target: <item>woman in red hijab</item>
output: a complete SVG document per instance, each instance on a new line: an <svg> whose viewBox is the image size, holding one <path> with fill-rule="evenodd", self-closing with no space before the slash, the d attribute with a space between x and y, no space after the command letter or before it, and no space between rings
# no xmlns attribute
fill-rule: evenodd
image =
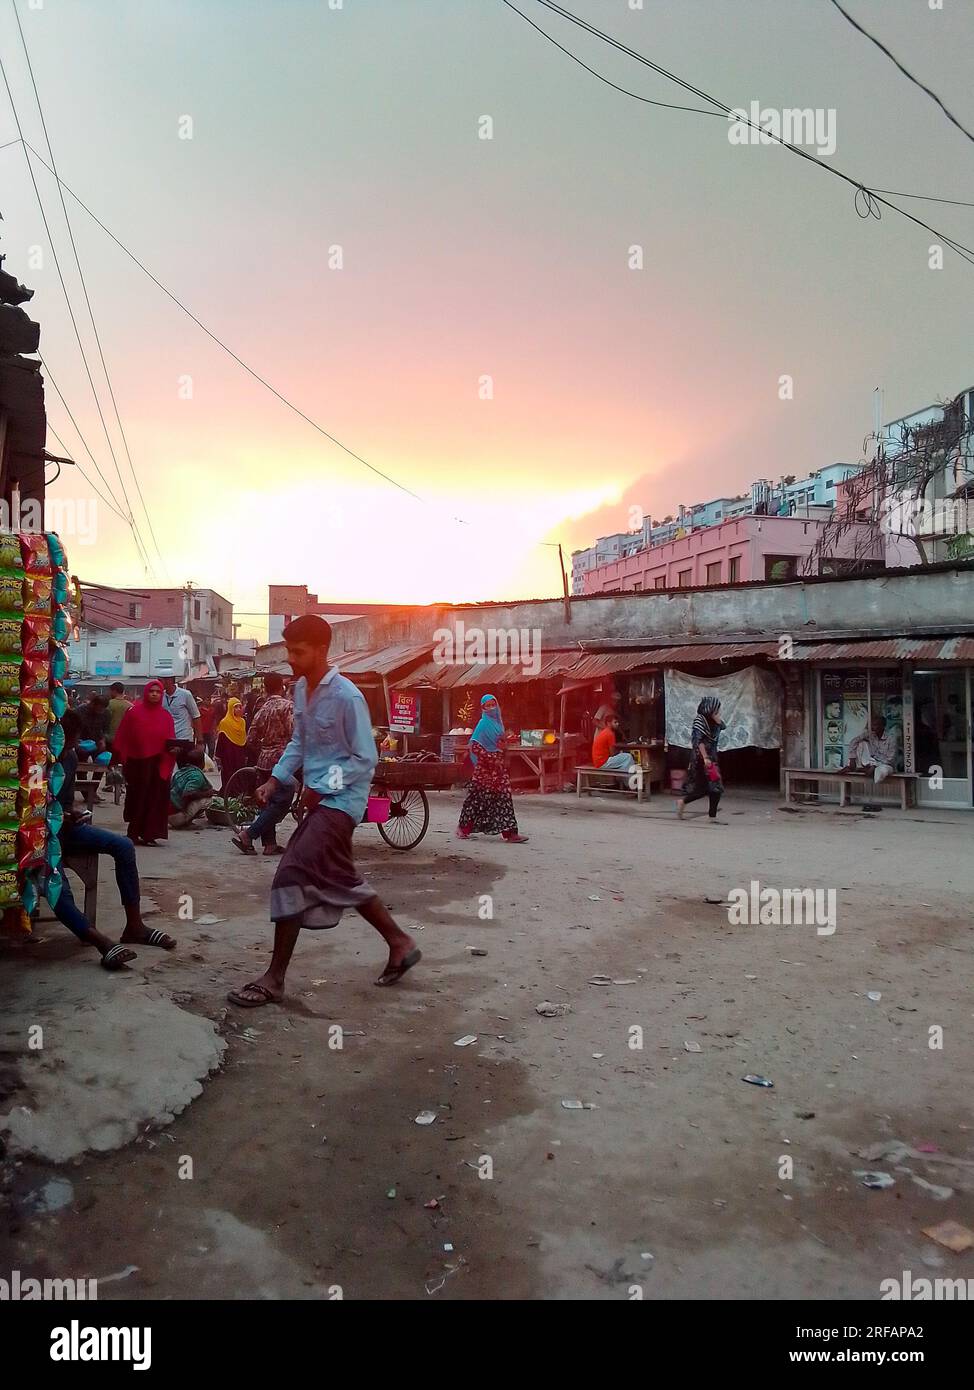
<svg viewBox="0 0 974 1390"><path fill-rule="evenodd" d="M117 730L112 749L114 761L121 762L126 783L126 796L123 814L129 836L135 844L154 846L160 838L167 840L171 775L175 763L168 746L176 739L173 717L163 704L164 689L160 680L150 680L144 688L141 700L136 702L126 711Z"/></svg>

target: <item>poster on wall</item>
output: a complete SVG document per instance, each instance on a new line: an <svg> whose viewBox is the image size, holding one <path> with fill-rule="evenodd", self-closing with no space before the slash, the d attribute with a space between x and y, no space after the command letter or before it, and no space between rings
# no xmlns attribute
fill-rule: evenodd
<svg viewBox="0 0 974 1390"><path fill-rule="evenodd" d="M419 729L420 707L420 695L393 691L390 694L390 727L392 731L404 733L417 733Z"/></svg>

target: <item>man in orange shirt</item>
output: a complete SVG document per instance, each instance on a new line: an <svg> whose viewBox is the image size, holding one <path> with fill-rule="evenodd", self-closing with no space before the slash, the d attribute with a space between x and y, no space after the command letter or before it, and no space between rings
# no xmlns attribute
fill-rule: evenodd
<svg viewBox="0 0 974 1390"><path fill-rule="evenodd" d="M635 765L635 760L630 752L615 752L616 736L619 726L618 716L611 715L606 719L604 727L595 735L592 750L592 762L594 767L610 771L629 772Z"/></svg>

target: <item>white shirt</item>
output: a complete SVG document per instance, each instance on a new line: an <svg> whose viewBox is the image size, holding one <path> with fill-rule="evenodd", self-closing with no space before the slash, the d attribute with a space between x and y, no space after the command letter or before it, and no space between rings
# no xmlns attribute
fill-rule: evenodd
<svg viewBox="0 0 974 1390"><path fill-rule="evenodd" d="M164 698L166 707L173 716L175 728L175 738L179 740L194 740L195 736L192 720L200 718L200 712L192 693L186 689L177 686L171 696L167 693Z"/></svg>

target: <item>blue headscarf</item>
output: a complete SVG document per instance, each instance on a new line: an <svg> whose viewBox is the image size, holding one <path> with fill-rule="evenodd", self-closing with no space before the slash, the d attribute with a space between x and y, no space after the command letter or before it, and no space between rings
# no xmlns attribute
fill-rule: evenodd
<svg viewBox="0 0 974 1390"><path fill-rule="evenodd" d="M504 734L504 727L499 704L494 696L490 694L484 694L481 699L482 715L473 732L472 741L478 743L485 751L492 752L498 751ZM497 718L492 717L483 712L485 704L492 700L497 704ZM477 761L476 754L471 750L470 756L475 765Z"/></svg>

